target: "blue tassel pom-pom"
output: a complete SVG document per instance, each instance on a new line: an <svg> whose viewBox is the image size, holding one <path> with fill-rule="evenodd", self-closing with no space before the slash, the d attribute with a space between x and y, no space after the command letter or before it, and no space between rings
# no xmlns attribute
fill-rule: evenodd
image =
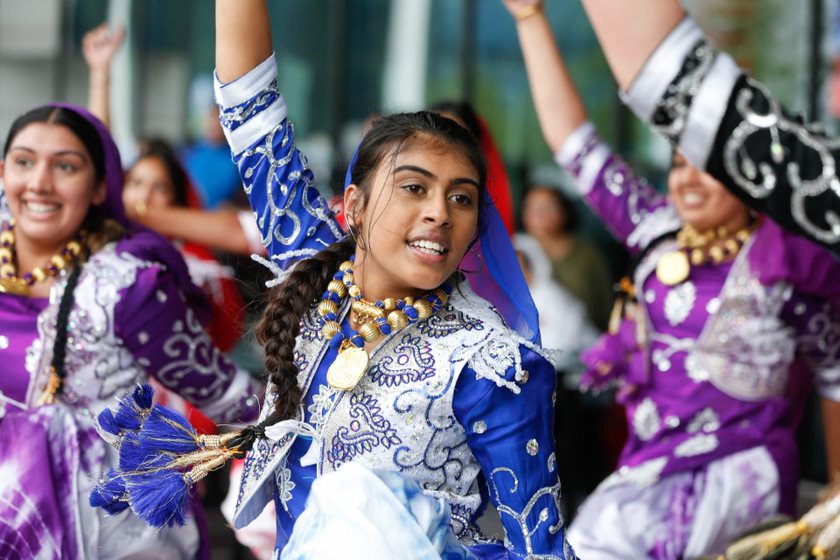
<svg viewBox="0 0 840 560"><path fill-rule="evenodd" d="M132 397L136 405L143 410L149 410L152 406L154 394L154 390L151 385L145 384L144 385L140 385L134 390Z"/></svg>
<svg viewBox="0 0 840 560"><path fill-rule="evenodd" d="M131 497L131 507L133 512L153 527L176 526L184 526L190 488L181 472L170 470L157 472L132 477L127 480L126 485Z"/></svg>
<svg viewBox="0 0 840 560"><path fill-rule="evenodd" d="M108 514L115 515L129 508L129 506L126 496L126 489L124 480L112 468L107 474L103 482L97 485L91 492L89 499L90 506L103 508Z"/></svg>
<svg viewBox="0 0 840 560"><path fill-rule="evenodd" d="M118 425L111 409L105 408L107 409L102 410L98 416L98 424L103 430L111 434L119 436L122 430L120 426Z"/></svg>
<svg viewBox="0 0 840 560"><path fill-rule="evenodd" d="M92 507L98 507L113 515L130 508L140 517L154 527L184 525L190 487L183 473L173 467L173 460L177 455L198 451L197 434L183 415L159 405L152 406L154 391L150 385L139 385L136 389L119 400L116 412L106 408L97 417L103 431L120 437L118 470L111 469L103 480L90 493L89 502Z"/></svg>
<svg viewBox="0 0 840 560"><path fill-rule="evenodd" d="M131 433L124 437L119 449L119 471L125 475L131 475L135 472L164 467L170 460L169 457L159 454L155 449L150 449L141 442L139 435Z"/></svg>
<svg viewBox="0 0 840 560"><path fill-rule="evenodd" d="M197 441L198 435L187 419L182 414L158 404L153 407L149 416L139 434L141 446L150 452L159 451L174 453L190 453L199 449Z"/></svg>

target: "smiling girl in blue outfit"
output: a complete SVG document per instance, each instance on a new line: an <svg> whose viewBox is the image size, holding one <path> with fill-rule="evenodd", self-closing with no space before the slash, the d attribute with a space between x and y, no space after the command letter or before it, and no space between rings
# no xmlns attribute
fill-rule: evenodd
<svg viewBox="0 0 840 560"><path fill-rule="evenodd" d="M328 547L331 540L293 537L311 530L311 523L296 525L311 493L309 512L318 508L319 487L326 488L329 472L365 486L378 480L380 489L400 487L409 505L415 487L445 506L440 512L448 539L430 530L427 544L412 541L418 555L428 544L446 556L564 558L575 556L565 541L552 436L554 369L540 351L536 315L503 225L485 193L485 165L475 140L453 122L430 113L396 115L378 120L363 140L348 174L343 204L352 236L345 238L316 189L304 156L297 150L284 99L279 92L265 0L217 0L217 95L222 122L272 262L282 274L282 282L271 293L259 331L273 388L265 407L263 426L294 418L302 423L295 431L268 430L273 439L258 438L248 456L234 525L245 525L273 498L278 514L277 552L305 555L296 545ZM489 495L501 515L506 534L504 544L481 536L474 523ZM458 267L469 250L487 263L464 278ZM388 541L411 532L402 522L398 531L379 525L378 534ZM344 353L370 359L367 367L354 370ZM332 374L353 372L361 377L342 384ZM334 543L344 555L352 553L352 539ZM333 483L331 489L351 491L353 485ZM378 550L367 534L366 551ZM302 429L315 435L310 439L294 434Z"/></svg>

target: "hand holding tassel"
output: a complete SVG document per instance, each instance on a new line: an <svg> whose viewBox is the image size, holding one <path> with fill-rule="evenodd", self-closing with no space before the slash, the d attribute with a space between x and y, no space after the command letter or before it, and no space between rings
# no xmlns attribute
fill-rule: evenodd
<svg viewBox="0 0 840 560"><path fill-rule="evenodd" d="M101 431L118 437L119 457L119 471L110 471L91 493L90 502L93 507L101 507L113 515L129 508L153 527L184 525L189 493L192 487L210 472L222 466L230 458L245 454L241 446L249 447L254 438L264 434L263 427L255 426L238 433L206 436L197 434L184 416L159 404L152 406L153 390L148 386L143 386L120 399L117 411L105 410L98 416Z"/></svg>

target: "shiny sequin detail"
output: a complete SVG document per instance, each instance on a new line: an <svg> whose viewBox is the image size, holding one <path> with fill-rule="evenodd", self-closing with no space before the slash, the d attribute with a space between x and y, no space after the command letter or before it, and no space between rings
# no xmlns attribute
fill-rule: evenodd
<svg viewBox="0 0 840 560"><path fill-rule="evenodd" d="M538 489L529 499L522 510L518 511L507 505L506 496L520 491L520 482L516 473L508 468L501 467L493 470L488 477L488 483L496 498L500 516L512 518L521 529L520 537L525 541L526 558L541 559L560 558L555 555L541 554L533 549L532 536L539 531L542 525L548 523L548 530L551 534L555 534L563 528L563 519L561 514L560 493L560 484L559 479L555 485ZM527 520L537 503L545 503L544 497L549 497L551 504L550 508L543 507L537 517L537 522L535 526L531 526ZM513 548L507 537L504 545L509 549ZM573 556L569 557L565 551L563 555L570 560ZM557 520L552 524L551 519ZM544 510L546 515L541 515ZM572 550L567 547L567 551Z"/></svg>
<svg viewBox="0 0 840 560"><path fill-rule="evenodd" d="M686 431L689 433L704 432L708 433L717 431L720 427L720 419L717 413L710 407L706 407L695 415L686 427Z"/></svg>
<svg viewBox="0 0 840 560"><path fill-rule="evenodd" d="M275 486L278 494L278 498L281 504L286 511L289 512L288 503L293 499L293 491L297 485L291 480L291 471L287 468L279 468L275 470Z"/></svg>
<svg viewBox="0 0 840 560"><path fill-rule="evenodd" d="M634 432L641 441L649 441L659 432L661 425L660 415L656 405L653 400L649 398L645 398L636 408L633 415L632 425Z"/></svg>
<svg viewBox="0 0 840 560"><path fill-rule="evenodd" d="M677 326L683 323L687 319L694 307L697 297L697 290L693 282L687 281L669 290L665 300L664 309L665 315L671 326Z"/></svg>
<svg viewBox="0 0 840 560"><path fill-rule="evenodd" d="M674 450L675 457L691 457L707 453L713 451L718 447L719 443L717 436L713 434L699 434L688 439L679 444Z"/></svg>
<svg viewBox="0 0 840 560"><path fill-rule="evenodd" d="M532 439L527 442L526 446L526 450L528 454L532 456L536 456L539 452L539 444L536 439Z"/></svg>
<svg viewBox="0 0 840 560"><path fill-rule="evenodd" d="M723 147L723 162L726 172L737 186L753 198L762 200L772 196L778 183L790 184L790 206L793 222L814 238L826 244L840 243L840 218L831 204L826 204L828 197L837 197L836 162L831 150L836 149L820 127L805 125L785 113L779 103L760 82L747 78L745 87L733 92L734 105L742 120L731 133ZM807 178L798 164L810 157L818 165L816 169L809 169ZM781 136L785 136L786 146L781 145ZM769 147L770 161L764 159Z"/></svg>

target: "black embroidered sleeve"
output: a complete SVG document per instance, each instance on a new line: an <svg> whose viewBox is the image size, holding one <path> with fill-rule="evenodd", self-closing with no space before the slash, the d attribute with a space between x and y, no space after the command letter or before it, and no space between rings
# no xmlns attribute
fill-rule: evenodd
<svg viewBox="0 0 840 560"><path fill-rule="evenodd" d="M789 114L763 85L745 76L741 76L734 87L707 160L707 171L722 182L751 207L769 216L784 227L825 245L836 253L840 253L840 182L837 175L837 156L840 151L840 142L828 136L819 125L806 124L801 117Z"/></svg>

